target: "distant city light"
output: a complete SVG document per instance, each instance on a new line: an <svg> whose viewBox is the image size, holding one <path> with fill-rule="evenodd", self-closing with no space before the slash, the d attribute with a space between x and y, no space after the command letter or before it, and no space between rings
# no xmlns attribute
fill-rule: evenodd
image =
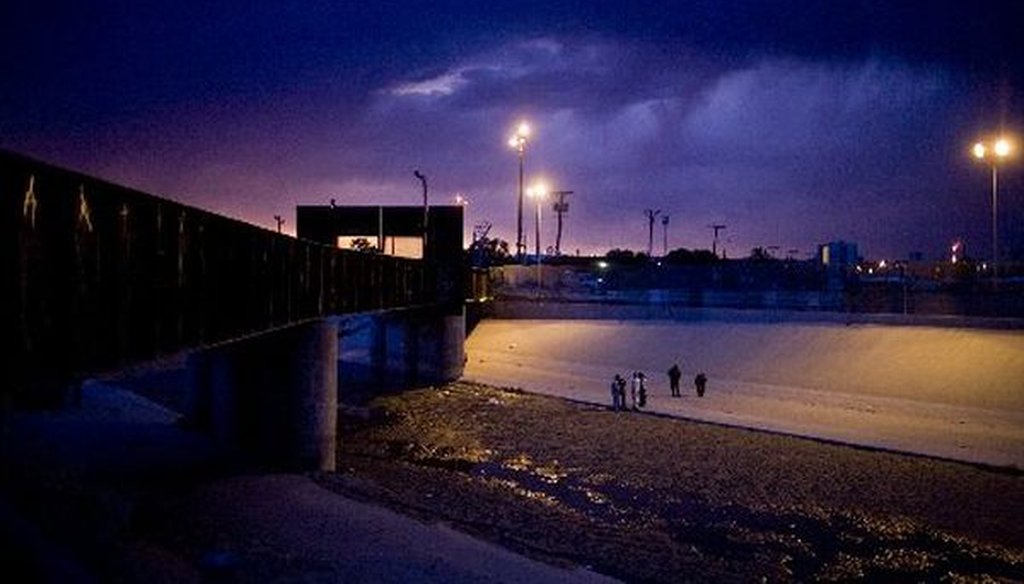
<svg viewBox="0 0 1024 584"><path fill-rule="evenodd" d="M600 269L604 269L608 268L609 264L605 261L598 261L596 266Z"/></svg>

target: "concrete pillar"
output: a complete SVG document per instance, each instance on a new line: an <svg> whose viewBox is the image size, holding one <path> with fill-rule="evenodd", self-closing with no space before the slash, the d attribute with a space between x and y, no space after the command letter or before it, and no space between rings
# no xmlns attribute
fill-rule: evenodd
<svg viewBox="0 0 1024 584"><path fill-rule="evenodd" d="M338 341L337 324L329 321L317 321L288 327L198 351L189 356L187 418L198 427L211 433L218 443L236 450L247 463L283 470L334 470L336 463L337 409L338 384L337 377Z"/></svg>
<svg viewBox="0 0 1024 584"><path fill-rule="evenodd" d="M457 314L434 314L425 319L419 329L420 349L419 353L418 378L421 383L439 384L456 380L463 374L465 360L464 344L465 336L464 309Z"/></svg>

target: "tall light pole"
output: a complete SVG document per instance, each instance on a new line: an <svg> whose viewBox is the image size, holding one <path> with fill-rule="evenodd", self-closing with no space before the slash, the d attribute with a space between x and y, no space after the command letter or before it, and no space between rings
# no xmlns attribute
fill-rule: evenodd
<svg viewBox="0 0 1024 584"><path fill-rule="evenodd" d="M648 220L649 233L647 254L650 259L653 255L653 227L655 219L661 212L661 210L645 209L644 213Z"/></svg>
<svg viewBox="0 0 1024 584"><path fill-rule="evenodd" d="M569 211L569 203L565 201L565 196L573 194L573 191L556 191L551 194L557 196L558 200L553 205L553 210L557 215L557 227L555 249L555 256L561 256L560 247L563 229L563 215Z"/></svg>
<svg viewBox="0 0 1024 584"><path fill-rule="evenodd" d="M727 227L725 224L713 224L708 227L714 231L712 251L713 255L717 258L717 250L719 238L719 232Z"/></svg>
<svg viewBox="0 0 1024 584"><path fill-rule="evenodd" d="M423 248L423 258L427 259L428 235L428 189L426 177L418 170L414 170L414 176L421 182L423 199L423 240L422 244Z"/></svg>
<svg viewBox="0 0 1024 584"><path fill-rule="evenodd" d="M538 288L542 286L541 263L541 244L540 240L541 222L541 204L547 194L547 187L542 184L537 184L529 189L527 193L529 197L534 199L536 204L535 209L535 248L537 268L537 278Z"/></svg>
<svg viewBox="0 0 1024 584"><path fill-rule="evenodd" d="M998 179L998 166L1001 160L1006 158L1011 154L1012 146L1009 140L1001 137L991 143L979 142L975 143L972 149L972 153L978 161L988 161L991 168L992 229L992 272L993 286L998 283L998 224L997 213Z"/></svg>
<svg viewBox="0 0 1024 584"><path fill-rule="evenodd" d="M667 237L668 227L670 220L670 216L667 214L662 217L661 223L663 228L663 256L667 257L668 249L668 239Z"/></svg>
<svg viewBox="0 0 1024 584"><path fill-rule="evenodd" d="M523 214L524 192L524 163L526 147L530 130L529 125L524 122L520 124L513 135L508 142L509 146L517 151L519 163L518 186L517 241L516 242L517 258L521 260L525 251L525 244L523 238Z"/></svg>

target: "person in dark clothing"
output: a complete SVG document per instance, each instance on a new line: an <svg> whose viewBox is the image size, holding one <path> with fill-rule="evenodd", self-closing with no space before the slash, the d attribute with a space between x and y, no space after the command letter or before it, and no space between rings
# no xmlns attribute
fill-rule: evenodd
<svg viewBox="0 0 1024 584"><path fill-rule="evenodd" d="M616 373L611 384L612 408L617 411L625 409L625 389L626 383L624 378L620 374Z"/></svg>
<svg viewBox="0 0 1024 584"><path fill-rule="evenodd" d="M696 377L694 381L698 397L703 397L705 392L707 380L706 376L703 372L699 372Z"/></svg>
<svg viewBox="0 0 1024 584"><path fill-rule="evenodd" d="M677 363L672 366L667 373L670 384L670 388L672 397L681 397L680 386L680 381L682 372Z"/></svg>

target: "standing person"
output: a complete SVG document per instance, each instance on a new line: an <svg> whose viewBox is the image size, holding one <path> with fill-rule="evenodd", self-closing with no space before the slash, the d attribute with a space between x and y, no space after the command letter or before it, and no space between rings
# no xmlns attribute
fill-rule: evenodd
<svg viewBox="0 0 1024 584"><path fill-rule="evenodd" d="M611 383L612 410L617 411L625 409L625 381L620 374L616 373Z"/></svg>
<svg viewBox="0 0 1024 584"><path fill-rule="evenodd" d="M632 373L630 388L631 390L631 404L633 410L638 410L638 402L640 382L640 374L637 370Z"/></svg>
<svg viewBox="0 0 1024 584"><path fill-rule="evenodd" d="M619 405L622 410L626 410L626 380L622 376L618 376L617 383L617 389L618 399Z"/></svg>
<svg viewBox="0 0 1024 584"><path fill-rule="evenodd" d="M703 397L705 392L707 379L706 375L702 371L696 376L694 381L698 397Z"/></svg>
<svg viewBox="0 0 1024 584"><path fill-rule="evenodd" d="M680 386L680 381L682 372L678 365L674 363L667 373L670 383L670 388L672 397L681 397Z"/></svg>
<svg viewBox="0 0 1024 584"><path fill-rule="evenodd" d="M647 402L647 398L646 377L643 372L638 372L638 403L641 408L645 407Z"/></svg>

